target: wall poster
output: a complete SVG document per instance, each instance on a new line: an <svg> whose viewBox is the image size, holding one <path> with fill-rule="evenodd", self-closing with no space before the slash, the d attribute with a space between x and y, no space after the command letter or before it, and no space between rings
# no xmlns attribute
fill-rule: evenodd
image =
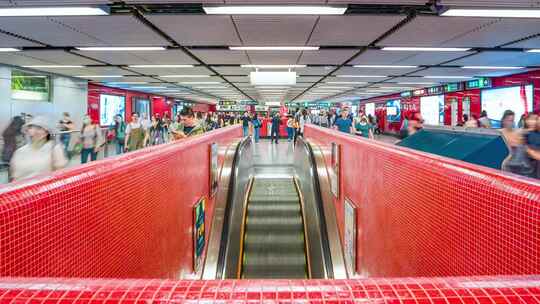
<svg viewBox="0 0 540 304"><path fill-rule="evenodd" d="M345 198L344 213L344 246L346 267L350 277L356 273L356 209L353 203L347 198Z"/></svg>
<svg viewBox="0 0 540 304"><path fill-rule="evenodd" d="M216 192L218 185L219 172L218 163L218 144L213 142L210 146L210 189L210 197L212 197Z"/></svg>
<svg viewBox="0 0 540 304"><path fill-rule="evenodd" d="M330 174L331 190L335 197L339 199L340 180L339 175L340 177L340 145L336 144L337 143L332 143L331 146L331 162L332 170L330 170Z"/></svg>
<svg viewBox="0 0 540 304"><path fill-rule="evenodd" d="M193 210L193 229L194 233L193 238L193 267L195 274L199 271L202 265L203 261L203 255L205 247L205 211L206 199L203 197L194 205Z"/></svg>

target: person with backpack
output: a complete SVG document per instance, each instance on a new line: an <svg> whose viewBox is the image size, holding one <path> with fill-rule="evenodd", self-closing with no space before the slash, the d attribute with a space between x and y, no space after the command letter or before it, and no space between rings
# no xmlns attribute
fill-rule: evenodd
<svg viewBox="0 0 540 304"><path fill-rule="evenodd" d="M112 140L115 142L116 152L117 155L122 154L124 151L125 137L126 129L126 125L121 115L116 115L114 119L114 124L111 128L110 130L112 133Z"/></svg>
<svg viewBox="0 0 540 304"><path fill-rule="evenodd" d="M36 116L24 125L23 130L28 136L29 142L16 150L11 160L10 167L10 181L17 181L42 174L52 172L67 166L68 161L64 153L64 149L62 145L56 143L52 135L56 133L56 128L47 118L40 116Z"/></svg>
<svg viewBox="0 0 540 304"><path fill-rule="evenodd" d="M81 164L84 164L88 162L88 157L90 157L90 160L93 161L97 160L97 155L104 143L102 138L102 134L99 126L93 123L90 117L88 115L83 118L83 124L80 133L80 138L79 140L82 145L81 156Z"/></svg>

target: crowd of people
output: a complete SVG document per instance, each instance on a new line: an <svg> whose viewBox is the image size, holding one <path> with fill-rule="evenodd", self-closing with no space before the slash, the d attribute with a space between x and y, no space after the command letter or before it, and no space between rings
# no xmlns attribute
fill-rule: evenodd
<svg viewBox="0 0 540 304"><path fill-rule="evenodd" d="M328 111L321 110L318 115L312 115L312 120L314 124L324 127L332 128L344 133L352 134L366 138L373 139L376 134L382 134L376 117L370 114L366 115L364 112L360 112L355 116L349 108L345 107L338 112L332 109Z"/></svg>
<svg viewBox="0 0 540 304"><path fill-rule="evenodd" d="M80 154L81 164L97 160L99 152L103 150L108 143L115 146L116 154L138 150L144 147L156 145L193 136L234 123L238 123L239 119L225 121L221 121L216 113L211 114L195 112L187 106L173 119L157 114L149 118L146 114L133 113L127 124L121 115L115 115L113 126L103 129L87 115L82 118L82 126L78 129L68 113L63 113L62 119L56 123L44 116L34 116L29 115L15 116L2 134L3 138L2 162L3 166L8 168L10 181L15 181L54 171L66 167L71 159Z"/></svg>

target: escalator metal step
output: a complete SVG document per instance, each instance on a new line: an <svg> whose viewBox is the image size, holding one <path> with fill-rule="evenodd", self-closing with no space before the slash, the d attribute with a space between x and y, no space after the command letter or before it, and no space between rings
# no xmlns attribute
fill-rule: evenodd
<svg viewBox="0 0 540 304"><path fill-rule="evenodd" d="M307 278L307 264L305 250L304 230L300 202L296 188L292 179L255 179L253 184L248 202L244 241L244 248L242 271L242 278Z"/></svg>

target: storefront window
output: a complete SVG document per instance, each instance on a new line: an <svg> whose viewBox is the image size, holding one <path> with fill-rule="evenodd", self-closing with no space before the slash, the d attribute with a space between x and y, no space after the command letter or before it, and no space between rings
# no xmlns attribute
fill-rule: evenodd
<svg viewBox="0 0 540 304"><path fill-rule="evenodd" d="M50 83L50 76L41 74L37 74L18 70L12 70L11 75L11 99L35 101L50 101L51 88Z"/></svg>

